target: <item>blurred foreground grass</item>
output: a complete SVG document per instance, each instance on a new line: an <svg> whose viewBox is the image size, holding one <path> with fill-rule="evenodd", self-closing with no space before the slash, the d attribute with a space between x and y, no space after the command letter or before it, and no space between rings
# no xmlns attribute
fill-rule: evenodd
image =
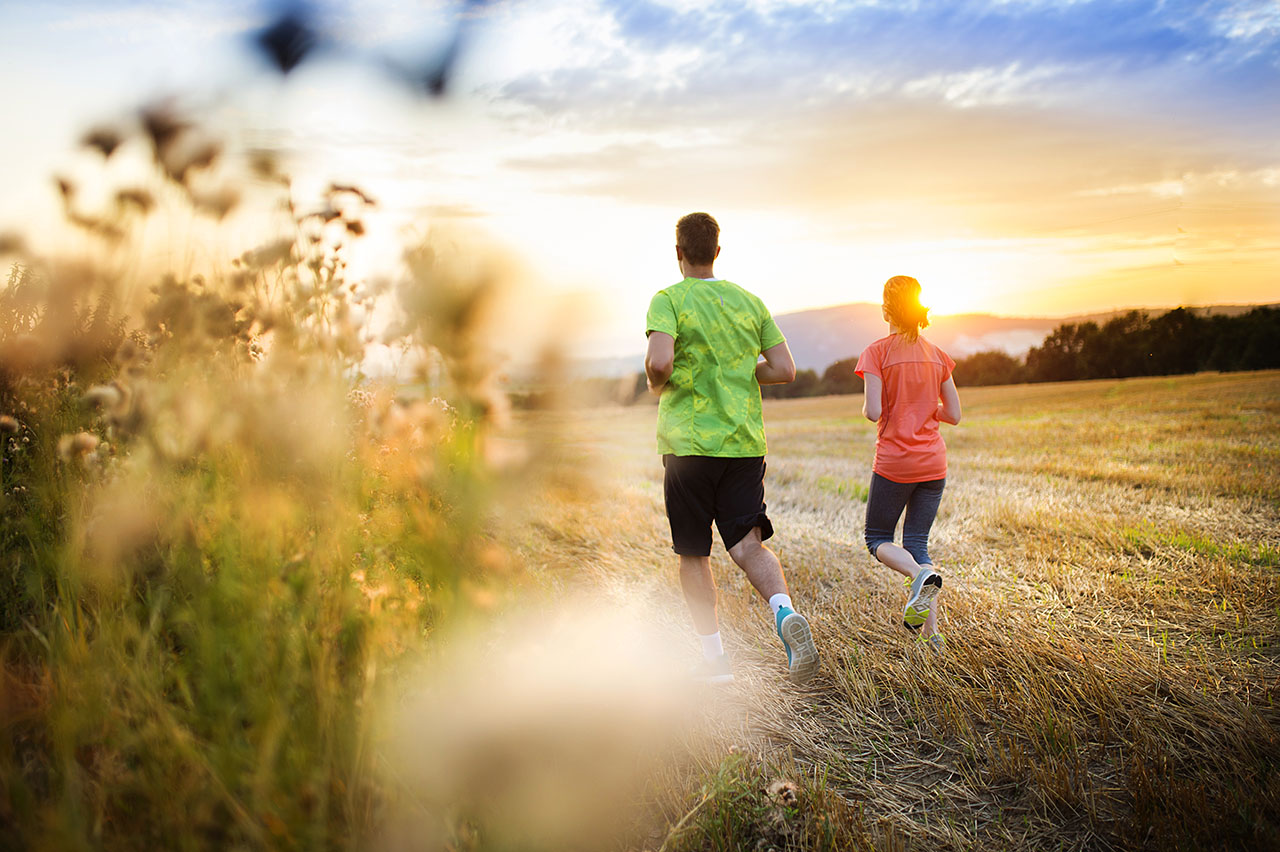
<svg viewBox="0 0 1280 852"><path fill-rule="evenodd" d="M489 524L501 490L486 448L504 401L492 391L490 362L473 324L497 274L485 258L425 242L407 247L399 280L383 288L348 276L346 262L372 200L355 187L331 185L318 211L305 211L268 152L253 152L248 166L258 177L241 176L192 121L163 107L144 113L131 139L85 143L106 159L149 152L153 168L112 171L108 161L88 201L70 178L58 180L71 232L59 257L33 257L7 236L2 252L20 252L0 296L0 848L349 848L374 842L387 822L396 782L385 769L386 710L408 692L403 671L430 657L438 631L493 603L496 584L512 567ZM264 245L183 275L148 273L136 264L147 223L158 218L216 226L244 194L290 216ZM376 341L393 346L429 394L412 399L362 374L365 349ZM227 205L202 204L209 182L225 181ZM113 187L120 173L143 183ZM396 320L375 328L374 312Z"/></svg>

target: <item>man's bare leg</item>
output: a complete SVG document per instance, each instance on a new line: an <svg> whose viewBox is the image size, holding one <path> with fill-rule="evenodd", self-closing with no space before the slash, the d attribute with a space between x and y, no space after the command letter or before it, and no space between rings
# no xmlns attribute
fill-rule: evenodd
<svg viewBox="0 0 1280 852"><path fill-rule="evenodd" d="M760 596L774 609L777 621L775 626L787 649L789 673L794 682L803 683L812 678L819 668L819 655L806 619L793 610L782 568L776 554L762 543L759 527L755 527L741 540L729 549L730 556L743 571Z"/></svg>
<svg viewBox="0 0 1280 852"><path fill-rule="evenodd" d="M680 575L682 587L695 629L699 635L705 636L718 633L717 594L714 578L710 568L709 557L680 555Z"/></svg>
<svg viewBox="0 0 1280 852"><path fill-rule="evenodd" d="M767 602L776 594L789 594L780 562L775 553L761 541L759 527L754 527L745 537L728 550L734 562L741 568L749 581L763 599Z"/></svg>
<svg viewBox="0 0 1280 852"><path fill-rule="evenodd" d="M696 678L709 684L728 683L734 679L718 628L717 601L716 585L710 568L709 557L688 556L680 555L681 584L694 626L701 644L704 662L695 674Z"/></svg>

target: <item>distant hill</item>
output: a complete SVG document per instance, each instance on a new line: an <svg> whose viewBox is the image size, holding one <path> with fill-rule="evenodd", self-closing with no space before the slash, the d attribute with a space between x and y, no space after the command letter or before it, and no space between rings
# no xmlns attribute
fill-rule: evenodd
<svg viewBox="0 0 1280 852"><path fill-rule="evenodd" d="M858 355L866 345L889 332L878 304L854 303L781 315L774 317L787 338L798 368L821 370L835 361ZM997 349L1019 356L1040 342L1064 319L1058 318L1019 318L999 317L987 314L965 314L937 318L924 333L929 339L957 358L980 351Z"/></svg>
<svg viewBox="0 0 1280 852"><path fill-rule="evenodd" d="M836 361L858 355L866 345L888 333L888 327L882 317L880 304L851 303L822 308L775 315L775 320L786 336L798 368L821 371ZM1038 346L1050 332L1063 323L1102 322L1129 311L1123 310L1063 317L1005 317L979 313L937 316L924 334L956 359L981 351L1000 350L1014 356L1023 356L1032 346ZM633 356L579 361L572 372L578 376L614 377L643 370L643 354ZM1253 309L1257 305L1223 305L1191 308L1198 314L1238 315ZM1150 313L1165 313L1169 308L1146 309Z"/></svg>

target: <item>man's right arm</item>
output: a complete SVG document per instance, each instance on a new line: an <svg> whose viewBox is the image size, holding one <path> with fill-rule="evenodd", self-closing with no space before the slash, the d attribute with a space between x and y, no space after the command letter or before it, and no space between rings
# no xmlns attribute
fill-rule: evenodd
<svg viewBox="0 0 1280 852"><path fill-rule="evenodd" d="M674 337L664 332L650 331L648 338L648 347L645 360L645 369L649 390L655 394L661 394L673 371L674 359Z"/></svg>
<svg viewBox="0 0 1280 852"><path fill-rule="evenodd" d="M761 353L764 360L757 363L755 374L759 384L764 385L788 383L794 380L796 372L795 364L787 343L784 341L765 350Z"/></svg>

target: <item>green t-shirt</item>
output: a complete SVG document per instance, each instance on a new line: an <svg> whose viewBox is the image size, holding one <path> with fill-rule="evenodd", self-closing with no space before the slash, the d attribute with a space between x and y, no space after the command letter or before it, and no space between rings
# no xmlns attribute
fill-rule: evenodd
<svg viewBox="0 0 1280 852"><path fill-rule="evenodd" d="M647 334L654 331L667 333L675 339L673 372L660 398L657 434L659 452L681 456L756 457L766 455L760 388L754 373L761 352L786 341L761 299L727 280L688 278L655 294L647 315Z"/></svg>

